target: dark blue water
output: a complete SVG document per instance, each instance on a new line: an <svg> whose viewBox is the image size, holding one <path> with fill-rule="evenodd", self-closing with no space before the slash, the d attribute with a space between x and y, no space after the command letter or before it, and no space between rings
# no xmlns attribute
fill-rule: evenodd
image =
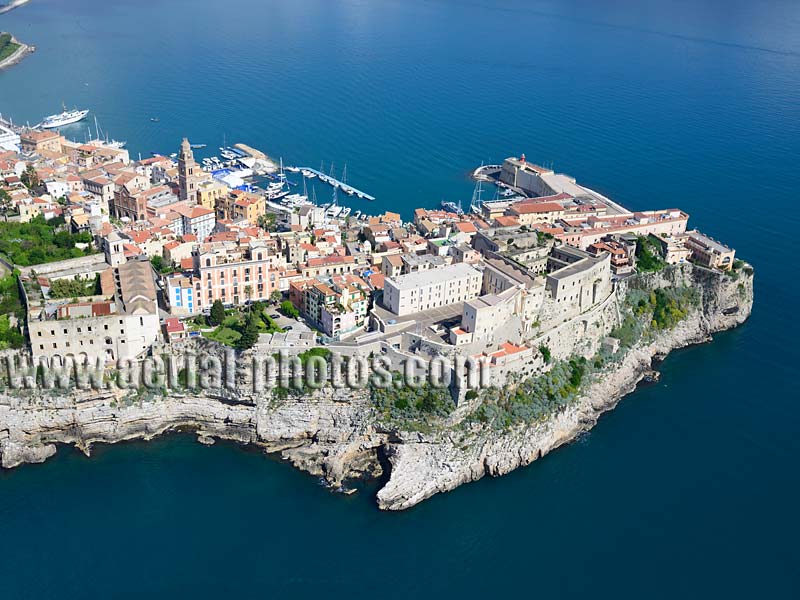
<svg viewBox="0 0 800 600"><path fill-rule="evenodd" d="M674 353L665 363L662 383L631 395L585 438L526 469L441 495L403 514L383 514L374 509L373 488L353 497L336 497L282 463L228 444L205 448L184 437L98 449L91 461L64 449L49 463L0 474L0 597L17 598L276 596L435 597L498 595L557 597L798 597L799 411L794 390L799 370L795 253L800 149L800 4L795 1L504 1L413 0L169 1L37 0L0 18L0 25L39 50L0 76L0 112L33 122L67 104L93 108L102 126L137 152L174 151L183 134L213 147L240 140L295 164L348 166L349 182L379 197L370 209L410 210L445 199L468 199L472 188L465 174L477 164L524 152L637 209L680 206L692 215L692 223L736 247L757 268L756 309L749 323L707 345Z"/></svg>

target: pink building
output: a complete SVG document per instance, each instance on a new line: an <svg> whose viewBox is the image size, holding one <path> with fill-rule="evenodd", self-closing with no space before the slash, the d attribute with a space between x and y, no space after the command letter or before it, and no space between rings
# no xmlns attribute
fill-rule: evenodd
<svg viewBox="0 0 800 600"><path fill-rule="evenodd" d="M230 248L228 244L208 244L196 247L193 253L193 265L197 278L195 285L195 294L198 310L209 308L216 299L227 305L237 305L252 301L267 301L272 291L278 289L277 273L270 269L270 259L266 248L259 244L255 244L242 248Z"/></svg>

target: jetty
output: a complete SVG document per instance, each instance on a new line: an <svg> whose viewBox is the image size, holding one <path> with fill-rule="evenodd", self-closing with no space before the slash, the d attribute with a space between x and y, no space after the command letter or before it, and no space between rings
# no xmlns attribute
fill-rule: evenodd
<svg viewBox="0 0 800 600"><path fill-rule="evenodd" d="M0 70L11 66L19 62L29 53L35 51L35 47L22 43L9 33L0 31Z"/></svg>
<svg viewBox="0 0 800 600"><path fill-rule="evenodd" d="M9 12L14 9L22 6L31 0L13 0L0 6L0 14L3 14Z"/></svg>
<svg viewBox="0 0 800 600"><path fill-rule="evenodd" d="M308 167L296 167L292 169L298 169L305 177L310 178L317 177L324 183L326 183L350 196L355 196L370 201L374 201L375 197L362 191L316 169Z"/></svg>

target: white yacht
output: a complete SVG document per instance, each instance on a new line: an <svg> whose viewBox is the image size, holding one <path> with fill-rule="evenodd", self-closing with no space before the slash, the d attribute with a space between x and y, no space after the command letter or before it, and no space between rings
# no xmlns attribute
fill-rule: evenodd
<svg viewBox="0 0 800 600"><path fill-rule="evenodd" d="M65 109L62 113L46 117L39 126L44 129L49 129L56 128L75 123L84 119L88 114L90 110L80 110L76 109L69 111Z"/></svg>

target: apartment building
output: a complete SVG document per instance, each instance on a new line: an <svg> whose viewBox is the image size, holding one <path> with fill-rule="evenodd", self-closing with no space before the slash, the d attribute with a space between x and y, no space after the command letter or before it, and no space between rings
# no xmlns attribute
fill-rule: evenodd
<svg viewBox="0 0 800 600"><path fill-rule="evenodd" d="M467 263L456 263L441 268L416 272L385 280L383 305L395 315L401 316L469 300L478 296L481 290L482 276L481 272Z"/></svg>
<svg viewBox="0 0 800 600"><path fill-rule="evenodd" d="M223 242L197 246L192 254L195 277L195 303L198 310L210 308L214 301L218 300L227 305L236 305L251 301L267 301L273 289L278 289L276 274L270 267L270 257L266 246L261 242L254 242L242 247L234 243Z"/></svg>

